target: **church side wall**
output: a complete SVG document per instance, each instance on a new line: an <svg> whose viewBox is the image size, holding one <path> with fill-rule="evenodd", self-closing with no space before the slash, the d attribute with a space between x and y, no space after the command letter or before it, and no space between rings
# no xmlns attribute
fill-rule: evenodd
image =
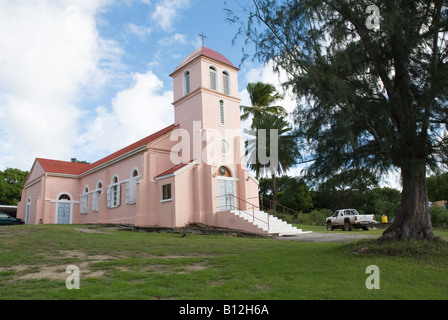
<svg viewBox="0 0 448 320"><path fill-rule="evenodd" d="M21 201L19 207L18 205L17 217L26 221L26 208L29 197L31 199L30 206L29 224L37 224L37 217L38 213L37 208L38 202L42 196L42 182L44 177L37 182L23 189Z"/></svg>
<svg viewBox="0 0 448 320"><path fill-rule="evenodd" d="M75 178L55 176L48 175L45 179L43 202L40 207L41 217L38 219L42 219L42 223L47 224L52 224L56 223L57 209L57 202L60 196L63 194L70 196L71 201L72 219L73 223L76 223L76 212L79 212L79 197L80 183L79 179Z"/></svg>
<svg viewBox="0 0 448 320"><path fill-rule="evenodd" d="M176 227L182 227L192 222L196 222L195 211L195 193L197 192L197 188L194 182L194 171L191 167L190 169L185 171L181 173L175 177L175 194L174 192L176 219Z"/></svg>
<svg viewBox="0 0 448 320"><path fill-rule="evenodd" d="M140 200L139 193L139 185L145 176L144 159L144 154L143 152L136 155L113 164L102 169L94 172L80 179L80 187L76 198L80 201L80 196L85 188L87 187L89 191L88 196L88 208L87 213L81 214L79 209L74 214L76 223L86 224L91 223L96 223L137 224L137 204ZM120 193L120 205L114 208L107 208L107 189L112 183L114 177L118 177ZM135 203L127 203L127 184L132 176L135 169L138 172L140 181L137 183L136 192L137 198ZM101 193L98 197L98 211L94 211L92 207L93 197L99 184L102 186Z"/></svg>

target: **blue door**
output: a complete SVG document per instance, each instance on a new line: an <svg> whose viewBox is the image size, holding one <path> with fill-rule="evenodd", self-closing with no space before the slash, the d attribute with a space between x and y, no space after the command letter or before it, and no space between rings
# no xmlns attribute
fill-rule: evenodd
<svg viewBox="0 0 448 320"><path fill-rule="evenodd" d="M218 199L219 211L223 211L232 210L236 209L235 204L235 182L230 180L228 180L218 179Z"/></svg>
<svg viewBox="0 0 448 320"><path fill-rule="evenodd" d="M58 213L57 224L70 224L71 212L71 203L59 202L58 205Z"/></svg>

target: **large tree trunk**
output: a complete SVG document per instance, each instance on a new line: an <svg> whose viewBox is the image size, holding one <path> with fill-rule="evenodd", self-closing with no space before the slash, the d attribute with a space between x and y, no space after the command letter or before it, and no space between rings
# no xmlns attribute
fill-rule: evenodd
<svg viewBox="0 0 448 320"><path fill-rule="evenodd" d="M392 224L383 234L380 240L397 240L424 239L433 240L436 238L432 231L431 216L428 201L426 181L426 166L423 162L418 165L412 165L408 164L402 168L401 172L403 188L402 193L402 199L400 208L395 220Z"/></svg>

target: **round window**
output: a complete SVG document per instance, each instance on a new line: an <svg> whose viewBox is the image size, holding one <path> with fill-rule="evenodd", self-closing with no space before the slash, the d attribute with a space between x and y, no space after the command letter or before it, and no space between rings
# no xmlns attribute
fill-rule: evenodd
<svg viewBox="0 0 448 320"><path fill-rule="evenodd" d="M223 166L219 168L218 171L219 176L224 177L232 177L232 175L229 169Z"/></svg>
<svg viewBox="0 0 448 320"><path fill-rule="evenodd" d="M222 167L219 168L219 173L221 176L225 176L226 174L226 170L227 172L226 168Z"/></svg>

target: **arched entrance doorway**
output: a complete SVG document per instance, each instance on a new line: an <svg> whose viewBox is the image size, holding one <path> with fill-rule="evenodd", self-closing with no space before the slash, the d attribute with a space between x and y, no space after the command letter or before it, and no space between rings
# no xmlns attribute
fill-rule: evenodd
<svg viewBox="0 0 448 320"><path fill-rule="evenodd" d="M72 201L70 195L64 193L59 196L57 201L56 220L55 224L71 224L72 220L72 210L73 206Z"/></svg>
<svg viewBox="0 0 448 320"><path fill-rule="evenodd" d="M235 203L236 205L235 192L235 180L229 168L225 166L218 167L217 177L218 175L218 211L225 211L237 209Z"/></svg>

